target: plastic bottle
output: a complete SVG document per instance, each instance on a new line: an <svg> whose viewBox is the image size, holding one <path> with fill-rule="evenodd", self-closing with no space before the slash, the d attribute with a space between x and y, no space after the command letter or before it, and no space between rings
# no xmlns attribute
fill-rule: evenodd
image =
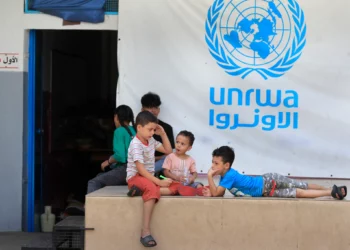
<svg viewBox="0 0 350 250"><path fill-rule="evenodd" d="M184 180L183 185L188 185L189 181L189 172L185 167L183 171Z"/></svg>
<svg viewBox="0 0 350 250"><path fill-rule="evenodd" d="M55 215L51 213L51 206L45 206L45 214L44 212L41 216L41 228L42 232L51 232L53 231L53 227L55 223Z"/></svg>

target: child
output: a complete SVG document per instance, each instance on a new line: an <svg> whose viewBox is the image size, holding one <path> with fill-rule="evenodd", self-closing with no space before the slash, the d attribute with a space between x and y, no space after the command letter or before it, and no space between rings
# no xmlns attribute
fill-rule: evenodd
<svg viewBox="0 0 350 250"><path fill-rule="evenodd" d="M132 110L129 106L125 105L120 105L115 109L114 116L114 122L116 128L114 132L113 143L113 148L114 154L111 156L101 164L101 169L105 172L97 176L88 182L88 188L87 193L90 193L106 186L126 185L126 174L127 152L130 143L132 139L135 135L134 122L134 115ZM131 122L132 126L129 126ZM108 168L111 171L107 171Z"/></svg>
<svg viewBox="0 0 350 250"><path fill-rule="evenodd" d="M143 206L143 221L140 242L146 247L153 247L157 245L157 243L151 235L150 228L150 223L152 212L156 202L160 199L160 195L174 195L178 193L178 183L172 183L171 179L160 180L154 176L155 150L169 155L172 151L171 145L167 136L163 128L157 123L158 121L156 117L151 113L147 111L143 111L138 114L136 121L137 135L131 142L128 151L127 180L129 189L128 196L132 197L142 195L144 203ZM159 135L162 139L163 144L157 141L153 137L154 134Z"/></svg>
<svg viewBox="0 0 350 250"><path fill-rule="evenodd" d="M185 183L185 185L195 188L204 187L200 182L194 182L197 177L197 173L195 164L195 160L190 156L185 153L191 149L195 139L193 133L186 131L181 131L176 138L175 145L176 151L168 155L165 160L163 166L165 176L170 178L181 183ZM188 176L188 180L184 179ZM191 174L191 176L188 175Z"/></svg>
<svg viewBox="0 0 350 250"><path fill-rule="evenodd" d="M148 111L158 118L160 111L161 100L159 96L160 95L158 95L154 93L150 92L144 95L143 95L141 99L142 111ZM174 138L172 126L158 119L158 124L163 127L164 130L170 142L172 149L176 148L175 147L174 142ZM155 151L155 172L159 174L159 172L162 170L162 166L166 156L163 153ZM160 142L162 142L162 138L159 136L155 134L154 139Z"/></svg>
<svg viewBox="0 0 350 250"><path fill-rule="evenodd" d="M242 175L232 168L231 167L235 157L233 149L227 146L222 146L222 147L215 149L212 154L212 166L208 172L208 176L209 188L204 188L203 193L206 196L223 196L226 189L232 190L233 186L245 194L255 197L264 196L290 198L314 198L326 196L331 196L337 199L343 199L347 194L347 186L342 186L338 187L335 185L330 189L314 184L309 184L305 182L294 180L275 173L269 173L261 176L253 177ZM219 186L216 186L213 180L213 176L217 175L221 175Z"/></svg>

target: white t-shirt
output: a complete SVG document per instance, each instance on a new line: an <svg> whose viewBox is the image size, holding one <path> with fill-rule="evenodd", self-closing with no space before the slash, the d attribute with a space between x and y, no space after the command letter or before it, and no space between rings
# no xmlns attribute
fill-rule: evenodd
<svg viewBox="0 0 350 250"><path fill-rule="evenodd" d="M161 146L163 144L157 141L153 138L153 137L149 140L147 145L143 144L139 139L138 136L134 137L129 146L128 151L127 175L126 181L127 179L127 181L138 173L135 162L138 161L143 164L144 164L145 169L150 173L154 173L155 157L155 150Z"/></svg>

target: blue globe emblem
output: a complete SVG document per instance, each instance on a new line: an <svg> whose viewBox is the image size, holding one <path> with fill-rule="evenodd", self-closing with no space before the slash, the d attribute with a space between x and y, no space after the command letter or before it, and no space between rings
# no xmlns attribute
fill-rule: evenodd
<svg viewBox="0 0 350 250"><path fill-rule="evenodd" d="M206 41L209 47L209 51L217 61L218 65L224 69L229 74L235 76L241 76L243 79L251 73L255 72L261 75L265 80L269 77L279 77L289 70L300 56L306 41L306 27L304 18L304 14L296 0L215 0L208 12L208 16L206 24Z"/></svg>
<svg viewBox="0 0 350 250"><path fill-rule="evenodd" d="M284 51L289 43L291 35L291 25L289 13L283 4L280 0L274 1L244 1L231 0L226 6L222 14L220 21L220 35L227 52L240 62L245 64L254 66L267 64L278 58Z"/></svg>

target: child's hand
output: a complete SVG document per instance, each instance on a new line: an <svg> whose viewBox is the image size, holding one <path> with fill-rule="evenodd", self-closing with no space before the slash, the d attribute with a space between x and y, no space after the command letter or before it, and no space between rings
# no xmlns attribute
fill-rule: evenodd
<svg viewBox="0 0 350 250"><path fill-rule="evenodd" d="M208 176L214 177L213 176L217 175L217 174L219 170L213 170L211 167L208 172Z"/></svg>
<svg viewBox="0 0 350 250"><path fill-rule="evenodd" d="M194 176L192 174L189 178L189 184L193 184L195 180Z"/></svg>
<svg viewBox="0 0 350 250"><path fill-rule="evenodd" d="M156 131L155 129L155 134L160 136L165 134L165 131L163 127L158 124L157 123Z"/></svg>
<svg viewBox="0 0 350 250"><path fill-rule="evenodd" d="M177 178L177 182L178 181L181 183L185 182L185 177L183 176L178 176Z"/></svg>
<svg viewBox="0 0 350 250"><path fill-rule="evenodd" d="M162 187L166 187L170 186L170 185L172 182L173 181L169 178L162 180L159 182L159 186Z"/></svg>
<svg viewBox="0 0 350 250"><path fill-rule="evenodd" d="M209 188L205 187L204 186L202 190L203 196L210 197L212 196Z"/></svg>
<svg viewBox="0 0 350 250"><path fill-rule="evenodd" d="M103 172L104 170L107 166L109 166L108 160L107 160L103 162L102 161L101 168Z"/></svg>

